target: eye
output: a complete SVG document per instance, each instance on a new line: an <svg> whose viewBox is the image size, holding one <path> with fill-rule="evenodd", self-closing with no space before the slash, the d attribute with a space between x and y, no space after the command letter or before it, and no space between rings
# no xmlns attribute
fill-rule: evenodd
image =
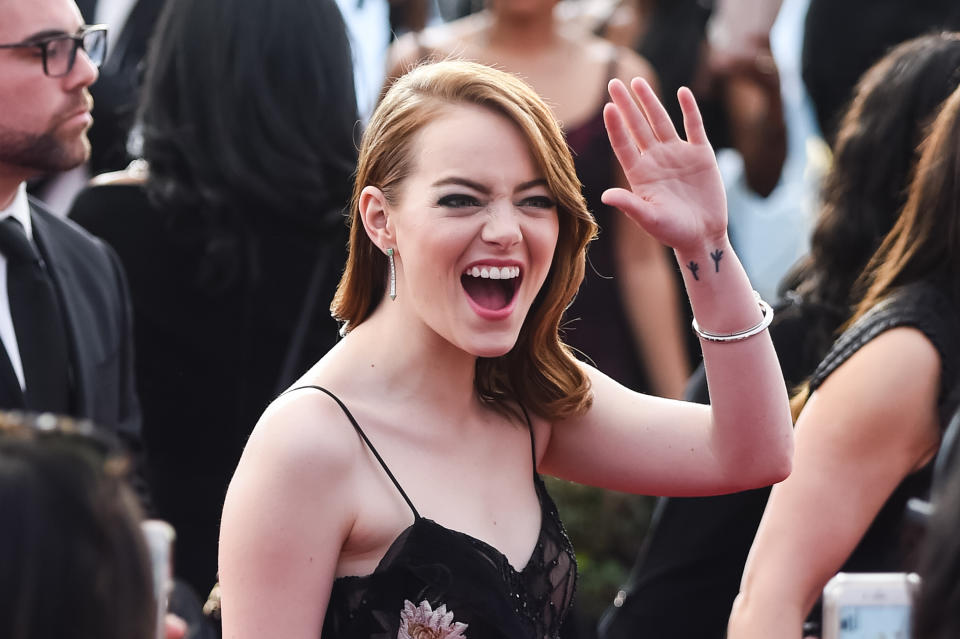
<svg viewBox="0 0 960 639"><path fill-rule="evenodd" d="M530 196L520 201L519 206L524 207L547 209L551 209L556 207L556 202L550 197L540 195L542 196Z"/></svg>
<svg viewBox="0 0 960 639"><path fill-rule="evenodd" d="M461 208L476 207L480 206L479 201L474 197L464 194L452 194L441 197L437 203L439 206L451 208Z"/></svg>
<svg viewBox="0 0 960 639"><path fill-rule="evenodd" d="M51 39L46 42L46 54L48 59L55 58L68 55L73 43L70 37L65 36L60 38Z"/></svg>

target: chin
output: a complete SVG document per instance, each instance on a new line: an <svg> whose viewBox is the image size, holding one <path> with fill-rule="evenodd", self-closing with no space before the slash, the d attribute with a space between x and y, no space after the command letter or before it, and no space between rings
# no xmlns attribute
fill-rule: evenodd
<svg viewBox="0 0 960 639"><path fill-rule="evenodd" d="M464 350L477 357L484 358L497 358L507 354L513 349L516 344L518 335L512 335L510 336L505 336L501 339L495 339L473 340L471 343L464 345Z"/></svg>

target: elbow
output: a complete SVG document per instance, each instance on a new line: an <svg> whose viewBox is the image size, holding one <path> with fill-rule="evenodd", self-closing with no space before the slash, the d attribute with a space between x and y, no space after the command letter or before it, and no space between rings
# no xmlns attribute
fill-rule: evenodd
<svg viewBox="0 0 960 639"><path fill-rule="evenodd" d="M735 491L742 491L771 486L785 480L789 475L792 469L793 443L792 435L788 435L783 441L775 445L752 450L748 456L742 457L731 468L732 476L737 477Z"/></svg>
<svg viewBox="0 0 960 639"><path fill-rule="evenodd" d="M764 480L764 485L771 485L779 483L783 481L790 475L792 468L792 460L790 455L785 455L780 459L776 460L772 463L767 476Z"/></svg>
<svg viewBox="0 0 960 639"><path fill-rule="evenodd" d="M793 453L794 448L792 433L788 433L783 439L778 446L774 447L765 458L761 465L762 483L759 485L766 486L776 484L786 479L790 474L792 469Z"/></svg>
<svg viewBox="0 0 960 639"><path fill-rule="evenodd" d="M792 433L789 433L784 439L782 443L771 455L769 460L768 481L768 485L776 484L786 479L791 474L794 448Z"/></svg>
<svg viewBox="0 0 960 639"><path fill-rule="evenodd" d="M770 438L767 443L756 451L754 458L754 464L762 481L761 485L766 486L778 483L786 479L791 474L794 451L794 435L791 421L787 413L782 422L778 420L775 428L770 429Z"/></svg>

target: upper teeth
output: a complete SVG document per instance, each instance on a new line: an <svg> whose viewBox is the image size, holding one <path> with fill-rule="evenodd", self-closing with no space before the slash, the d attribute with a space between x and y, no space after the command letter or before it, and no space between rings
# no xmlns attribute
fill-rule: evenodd
<svg viewBox="0 0 960 639"><path fill-rule="evenodd" d="M516 266L506 266L502 267L490 266L475 266L465 271L465 275L476 277L494 279L510 279L518 277L520 273L520 267Z"/></svg>

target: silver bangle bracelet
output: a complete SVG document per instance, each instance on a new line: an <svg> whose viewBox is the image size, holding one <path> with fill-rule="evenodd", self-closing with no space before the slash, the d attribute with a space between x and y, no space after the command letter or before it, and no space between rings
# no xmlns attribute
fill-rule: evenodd
<svg viewBox="0 0 960 639"><path fill-rule="evenodd" d="M762 332L770 326L774 316L774 312L772 308L768 303L761 299L758 293L754 290L754 295L758 303L763 314L761 321L754 326L742 331L725 334L714 333L702 330L695 319L692 320L692 328L700 338L708 341L717 342L734 342L746 339Z"/></svg>

